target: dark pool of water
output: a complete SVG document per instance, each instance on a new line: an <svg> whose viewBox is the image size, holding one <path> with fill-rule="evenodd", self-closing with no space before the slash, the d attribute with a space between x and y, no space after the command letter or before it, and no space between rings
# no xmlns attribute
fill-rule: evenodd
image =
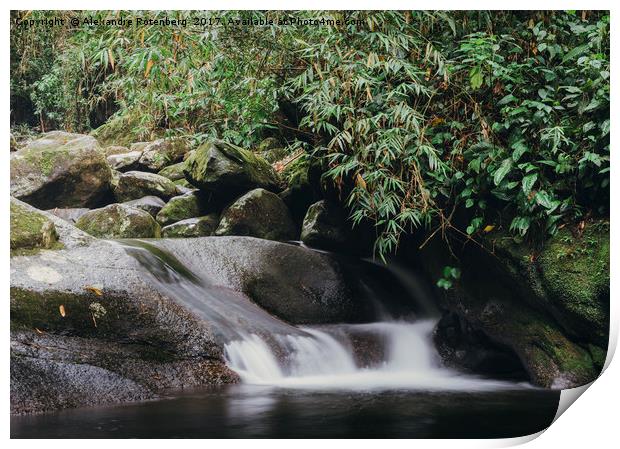
<svg viewBox="0 0 620 449"><path fill-rule="evenodd" d="M121 406L70 410L47 414L11 417L11 438L317 438L493 438L522 436L537 432L549 426L556 412L560 392L534 389L469 393L441 393L402 391L380 392L330 392L276 389L268 387L237 385L156 401Z"/></svg>

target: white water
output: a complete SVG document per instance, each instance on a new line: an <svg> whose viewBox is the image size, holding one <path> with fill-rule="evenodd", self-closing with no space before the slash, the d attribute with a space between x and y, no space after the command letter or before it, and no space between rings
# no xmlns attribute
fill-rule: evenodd
<svg viewBox="0 0 620 449"><path fill-rule="evenodd" d="M334 335L343 335L343 331L361 331L382 339L385 343L385 359L374 366L362 367L356 365L350 342L338 340L327 330L304 328L306 335L291 335L276 338L276 350L255 333L242 340L235 340L225 346L225 354L228 365L239 374L245 383L293 388L346 389L406 389L429 390L467 390L510 389L524 386L509 382L489 380L463 374L441 367L430 338L435 322L427 320L413 323L397 322L383 322L361 325L334 326Z"/></svg>

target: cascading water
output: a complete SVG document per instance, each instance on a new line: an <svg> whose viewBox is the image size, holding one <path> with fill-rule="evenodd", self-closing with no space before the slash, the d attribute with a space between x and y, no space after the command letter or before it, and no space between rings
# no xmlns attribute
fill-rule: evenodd
<svg viewBox="0 0 620 449"><path fill-rule="evenodd" d="M230 342L225 347L225 354L228 365L239 374L244 382L252 384L297 388L342 389L365 389L480 390L515 387L514 383L486 379L465 375L440 366L439 360L430 340L435 323L432 319L412 323L402 322L383 322L358 325L326 326L322 329L302 328L308 335L299 335L276 338L277 350L257 335L250 335L243 339ZM355 331L363 331L383 344L384 359L371 365L360 365L355 361L350 341L338 341L330 332L336 333L341 337ZM278 351L286 354L282 359L277 356Z"/></svg>
<svg viewBox="0 0 620 449"><path fill-rule="evenodd" d="M459 373L441 366L431 340L431 335L436 321L432 319L402 321L384 321L366 324L347 324L316 327L296 327L281 321L235 292L208 285L192 273L171 255L158 248L143 242L124 242L127 249L152 275L157 286L170 296L176 299L210 322L224 346L225 359L230 368L237 372L244 383L292 388L341 389L407 389L430 390L480 390L516 387L514 383L484 379ZM423 308L428 310L430 301L426 300ZM403 272L399 272L398 277L402 280ZM365 343L360 345L359 335Z"/></svg>

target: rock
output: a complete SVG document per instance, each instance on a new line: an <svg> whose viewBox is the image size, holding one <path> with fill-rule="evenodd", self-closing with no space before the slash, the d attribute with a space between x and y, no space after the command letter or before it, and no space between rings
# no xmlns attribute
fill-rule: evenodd
<svg viewBox="0 0 620 449"><path fill-rule="evenodd" d="M183 161L178 163L174 164L164 168L157 173L161 176L164 176L172 181L185 180L183 171L184 165Z"/></svg>
<svg viewBox="0 0 620 449"><path fill-rule="evenodd" d="M46 134L41 138L32 142L18 151L11 153L11 195L39 208L47 209L55 207L87 207L100 205L109 193L111 173L103 152L94 138L89 136L56 131Z"/></svg>
<svg viewBox="0 0 620 449"><path fill-rule="evenodd" d="M456 254L460 261L461 275L452 289L448 290L443 301L443 307L457 315L464 324L465 334L468 339L474 333L482 335L496 347L503 348L518 357L531 383L548 388L570 388L589 383L597 377L599 370L588 342L588 333L577 337L568 331L560 315L555 314L550 306L546 289L536 273L540 268L528 245L512 245L501 232L494 231L485 237L485 242L494 241L496 246L486 250L476 245L467 245ZM419 255L421 267L454 265L448 254L442 262L437 263L433 261L442 252L432 240ZM438 280L442 275L437 271L431 276ZM464 350L468 348L457 345L453 351ZM451 341L444 341L444 345L451 346ZM465 359L473 357L465 354Z"/></svg>
<svg viewBox="0 0 620 449"><path fill-rule="evenodd" d="M180 196L173 197L169 201L160 211L157 215L157 220L162 226L166 226L178 221L200 216L211 212L207 196L197 191L193 191Z"/></svg>
<svg viewBox="0 0 620 449"><path fill-rule="evenodd" d="M212 193L221 201L227 201L251 189L260 187L269 190L277 190L279 183L278 176L272 167L263 159L249 151L219 140L215 140L201 145L192 156L185 161L184 173L187 180L193 185L199 188Z"/></svg>
<svg viewBox="0 0 620 449"><path fill-rule="evenodd" d="M435 328L433 338L439 353L445 365L452 368L480 375L496 378L506 378L520 381L527 380L527 375L520 360L514 352L508 348L496 344L483 333L474 329L466 322L459 318L457 314L446 312L442 317Z"/></svg>
<svg viewBox="0 0 620 449"><path fill-rule="evenodd" d="M158 172L168 165L176 162L182 160L184 155L190 149L184 139L159 139L142 146L136 146L132 145L132 150L137 149L143 151L138 162L140 168L149 171Z"/></svg>
<svg viewBox="0 0 620 449"><path fill-rule="evenodd" d="M239 381L224 363L222 332L252 331L253 326L269 326L270 330L294 334L298 330L268 315L254 304L259 303L288 321L300 323L321 323L365 320L369 318L367 305L349 290L337 263L329 256L291 245L245 237L212 237L155 240L153 252L124 247L115 242L90 238L89 242L78 244L65 236L73 226L56 217L61 224L60 240L69 242L65 249L11 259L11 413L21 413L140 400L164 394L170 388L187 388ZM208 314L214 302L219 303L225 318ZM170 276L170 267L176 267L176 275ZM247 315L238 315L239 310L247 310ZM177 290L179 282L185 283Z"/></svg>
<svg viewBox="0 0 620 449"><path fill-rule="evenodd" d="M260 142L256 150L258 154L268 162L273 163L282 159L288 155L288 151L283 147L277 139L272 137L269 137Z"/></svg>
<svg viewBox="0 0 620 449"><path fill-rule="evenodd" d="M11 198L10 209L10 247L12 255L20 251L47 248L51 248L58 245L58 235L54 223L44 215L36 211L23 206L18 202Z"/></svg>
<svg viewBox="0 0 620 449"><path fill-rule="evenodd" d="M99 209L95 209L81 216L76 223L76 227L98 238L156 238L160 237L160 227L150 214L142 210L122 204L113 204Z"/></svg>
<svg viewBox="0 0 620 449"><path fill-rule="evenodd" d="M19 150L18 149L18 144L16 139L12 133L10 133L10 150L11 152Z"/></svg>
<svg viewBox="0 0 620 449"><path fill-rule="evenodd" d="M46 211L69 222L73 224L78 220L80 216L89 211L91 209L85 208L53 208Z"/></svg>
<svg viewBox="0 0 620 449"><path fill-rule="evenodd" d="M150 142L135 142L130 145L129 149L131 152L138 151L142 153L147 146L148 146Z"/></svg>
<svg viewBox="0 0 620 449"><path fill-rule="evenodd" d="M302 155L293 161L284 169L283 176L287 181L288 187L283 191L279 195L288 207L295 222L300 228L307 211L310 206L323 198L320 181L322 173L320 163L306 155Z"/></svg>
<svg viewBox="0 0 620 449"><path fill-rule="evenodd" d="M339 206L331 202L322 200L310 206L303 221L301 233L301 241L308 246L328 250L344 250L350 246L350 240L349 236L351 232L347 227L345 211Z"/></svg>
<svg viewBox="0 0 620 449"><path fill-rule="evenodd" d="M113 192L118 186L122 173L120 171L116 170L111 170L111 176L110 185Z"/></svg>
<svg viewBox="0 0 620 449"><path fill-rule="evenodd" d="M107 161L111 168L115 170L121 171L125 171L134 170L138 167L138 162L142 154L142 153L138 151L128 152L129 153L117 154L111 155L107 157Z"/></svg>
<svg viewBox="0 0 620 449"><path fill-rule="evenodd" d="M538 272L552 312L557 319L571 335L602 347L606 347L609 339L610 309L610 235L608 222L592 222L587 225L581 235L572 233L566 226L546 243L537 260Z"/></svg>
<svg viewBox="0 0 620 449"><path fill-rule="evenodd" d="M11 413L28 413L64 408L132 401L155 397L171 388L186 388L238 381L238 376L224 365L221 343L216 343L209 323L152 287L151 275L118 244L94 240L91 245L56 251L54 257L47 254L12 259L11 296Z"/></svg>
<svg viewBox="0 0 620 449"><path fill-rule="evenodd" d="M140 209L148 213L154 218L156 217L158 213L166 204L163 200L158 197L154 196L146 196L139 199L128 201L121 204L131 207L135 208Z"/></svg>
<svg viewBox="0 0 620 449"><path fill-rule="evenodd" d="M218 224L218 218L217 214L210 214L210 215L182 220L169 225L162 228L162 236L168 238L183 238L208 236L212 235Z"/></svg>
<svg viewBox="0 0 620 449"><path fill-rule="evenodd" d="M292 240L296 238L297 234L294 223L286 206L277 195L262 188L257 188L240 197L223 212L215 234L219 236L228 235L243 235L272 240Z"/></svg>
<svg viewBox="0 0 620 449"><path fill-rule="evenodd" d="M162 176L151 173L136 171L131 171L121 174L118 181L118 185L114 189L114 194L119 203L141 198L145 196L156 196L166 201L174 196L176 196L178 192L177 186L168 179Z"/></svg>
<svg viewBox="0 0 620 449"><path fill-rule="evenodd" d="M105 156L108 157L113 155L124 154L129 153L130 151L126 146L116 145L111 145L104 147L103 151L104 151Z"/></svg>

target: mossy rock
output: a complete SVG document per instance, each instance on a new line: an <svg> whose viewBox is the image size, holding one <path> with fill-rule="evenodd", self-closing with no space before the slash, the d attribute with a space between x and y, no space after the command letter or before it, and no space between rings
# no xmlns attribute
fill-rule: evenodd
<svg viewBox="0 0 620 449"><path fill-rule="evenodd" d="M610 270L610 245L609 222L594 222L586 225L581 235L572 233L569 228L565 227L546 243L537 261L540 268L542 284L548 297L563 325L575 335L603 346L607 345L609 328Z"/></svg>
<svg viewBox="0 0 620 449"><path fill-rule="evenodd" d="M181 138L174 138L170 139L159 139L148 143L141 148L141 155L137 163L140 169L148 171L157 172L169 165L182 160L184 155L190 150L189 146L186 140ZM132 152L136 148L132 146Z"/></svg>
<svg viewBox="0 0 620 449"><path fill-rule="evenodd" d="M48 209L56 207L87 207L100 205L109 194L110 188L111 171L104 154L97 141L90 136L60 132L50 132L19 150L11 153L11 195L40 209Z"/></svg>
<svg viewBox="0 0 620 449"><path fill-rule="evenodd" d="M76 223L76 227L98 238L157 238L161 236L161 232L160 227L150 214L142 210L121 204L113 204L102 208L93 210L81 216Z"/></svg>
<svg viewBox="0 0 620 449"><path fill-rule="evenodd" d="M10 243L11 255L15 255L29 252L28 250L55 248L63 247L58 241L59 237L55 227L54 223L42 214L11 202L10 207Z"/></svg>
<svg viewBox="0 0 620 449"><path fill-rule="evenodd" d="M287 184L287 188L282 192L279 195L288 207L296 223L301 226L307 211L310 206L323 198L320 181L322 173L321 167L319 161L304 154L287 165L283 172L283 176Z"/></svg>
<svg viewBox="0 0 620 449"><path fill-rule="evenodd" d="M124 202L141 198L145 196L156 196L161 198L166 201L178 194L177 186L167 178L153 173L134 171L123 173L119 176L117 185L113 189L114 195L119 202Z"/></svg>
<svg viewBox="0 0 620 449"><path fill-rule="evenodd" d="M329 250L343 250L350 246L350 236L351 232L346 222L346 213L340 206L326 200L322 200L310 206L303 221L300 240L305 244L309 246Z"/></svg>
<svg viewBox="0 0 620 449"><path fill-rule="evenodd" d="M177 163L164 168L158 172L159 175L167 178L173 181L185 180L183 170L185 164L182 162Z"/></svg>
<svg viewBox="0 0 620 449"><path fill-rule="evenodd" d="M91 135L97 139L103 146L121 146L128 147L135 141L140 140L140 136L136 132L141 128L140 123L142 119L142 113L137 110L131 111L122 115L116 115L111 118L104 124L91 132Z"/></svg>
<svg viewBox="0 0 620 449"><path fill-rule="evenodd" d="M215 234L219 236L230 235L241 235L273 240L291 240L297 237L296 227L285 204L277 195L264 189L259 188L251 191L240 197L223 212Z"/></svg>
<svg viewBox="0 0 620 449"><path fill-rule="evenodd" d="M206 216L191 218L179 221L162 228L162 236L166 238L183 238L209 236L213 234L218 224L218 218L217 214L211 214Z"/></svg>
<svg viewBox="0 0 620 449"><path fill-rule="evenodd" d="M108 157L113 155L124 154L129 153L130 151L128 147L120 145L110 145L103 148L104 154Z"/></svg>
<svg viewBox="0 0 620 449"><path fill-rule="evenodd" d="M220 140L213 140L202 145L185 161L184 172L186 179L193 185L201 189L213 193L220 200L224 202L252 189L259 188L275 191L279 190L280 181L278 175L268 162L249 151Z"/></svg>
<svg viewBox="0 0 620 449"><path fill-rule="evenodd" d="M205 195L197 192L189 192L183 195L173 197L168 202L157 214L157 220L162 226L166 226L178 221L203 215L209 211L208 202Z"/></svg>

